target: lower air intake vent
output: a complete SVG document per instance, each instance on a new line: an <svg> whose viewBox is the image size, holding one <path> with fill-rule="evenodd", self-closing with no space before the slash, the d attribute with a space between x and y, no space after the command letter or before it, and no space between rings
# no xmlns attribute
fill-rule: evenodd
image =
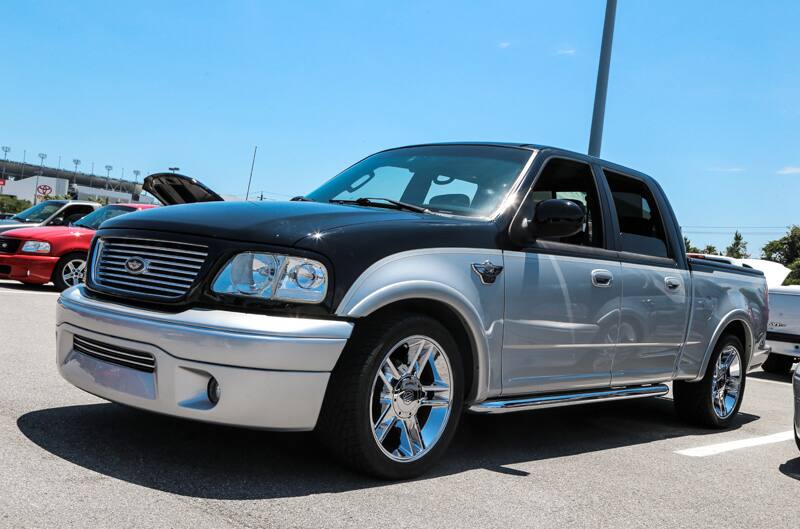
<svg viewBox="0 0 800 529"><path fill-rule="evenodd" d="M155 360L152 354L146 352L138 351L101 342L76 335L73 335L73 349L79 352L97 359L122 366L150 373L154 372L155 368Z"/></svg>

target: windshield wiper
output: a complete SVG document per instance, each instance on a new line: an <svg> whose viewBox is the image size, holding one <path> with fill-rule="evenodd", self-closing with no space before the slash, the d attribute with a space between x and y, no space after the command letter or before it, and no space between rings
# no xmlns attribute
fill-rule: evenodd
<svg viewBox="0 0 800 529"><path fill-rule="evenodd" d="M301 196L296 196L290 199L290 201L312 202L313 202L313 200L304 196L300 195Z"/></svg>
<svg viewBox="0 0 800 529"><path fill-rule="evenodd" d="M354 204L363 206L382 207L393 207L394 209L411 211L419 213L430 213L429 209L416 205L381 197L359 197L361 198L351 200L349 199L333 199L329 200L330 203L343 204Z"/></svg>

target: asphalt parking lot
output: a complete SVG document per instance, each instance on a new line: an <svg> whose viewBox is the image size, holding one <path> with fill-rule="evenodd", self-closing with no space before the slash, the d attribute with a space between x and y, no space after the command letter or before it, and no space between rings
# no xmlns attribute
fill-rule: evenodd
<svg viewBox="0 0 800 529"><path fill-rule="evenodd" d="M498 527L749 527L797 527L800 510L800 454L791 436L792 413L790 376L776 378L757 371L749 376L744 403L735 428L721 433L688 427L675 416L669 399L650 399L496 416L467 416L447 457L430 474L411 482L387 483L365 478L331 463L309 434L278 434L199 424L141 412L106 402L66 384L57 373L54 360L54 316L57 294L49 287L33 288L0 281L0 527L283 527L418 527L431 528Z"/></svg>

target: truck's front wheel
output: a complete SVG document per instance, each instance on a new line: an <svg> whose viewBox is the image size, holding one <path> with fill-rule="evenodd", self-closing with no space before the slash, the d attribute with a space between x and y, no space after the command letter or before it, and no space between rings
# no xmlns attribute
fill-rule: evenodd
<svg viewBox="0 0 800 529"><path fill-rule="evenodd" d="M746 366L744 360L744 349L739 339L732 335L722 336L717 344L709 362L704 378L698 382L675 381L673 385L674 401L678 413L690 422L701 426L713 428L725 428L729 426L738 412L744 394L746 378Z"/></svg>
<svg viewBox="0 0 800 529"><path fill-rule="evenodd" d="M330 379L317 431L322 440L341 461L376 476L391 479L406 479L422 474L445 452L455 432L462 409L463 397L463 367L455 341L443 325L434 319L419 314L394 314L369 323L355 333Z"/></svg>

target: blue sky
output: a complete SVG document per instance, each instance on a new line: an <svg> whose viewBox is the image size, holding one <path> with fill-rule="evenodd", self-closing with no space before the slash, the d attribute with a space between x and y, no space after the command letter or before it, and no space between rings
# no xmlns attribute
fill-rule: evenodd
<svg viewBox="0 0 800 529"><path fill-rule="evenodd" d="M175 165L224 194L244 194L253 146L260 146L252 187L282 196L307 192L357 159L382 148L418 142L465 140L522 141L549 144L586 152L604 8L604 1L514 2L182 2L16 1L4 3L0 143L12 146L11 158L48 152L48 161L83 159L82 169L112 164L118 177L122 168L151 172ZM656 176L663 185L688 236L697 244L727 245L734 227L740 227L753 250L785 231L780 227L800 222L800 67L799 3L794 1L662 1L619 0L602 156Z"/></svg>

